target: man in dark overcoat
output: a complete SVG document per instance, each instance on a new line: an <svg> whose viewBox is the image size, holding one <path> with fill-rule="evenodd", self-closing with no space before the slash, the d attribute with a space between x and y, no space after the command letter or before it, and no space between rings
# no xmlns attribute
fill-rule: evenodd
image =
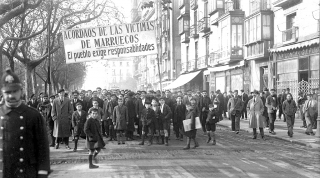
<svg viewBox="0 0 320 178"><path fill-rule="evenodd" d="M12 72L9 67L4 74L1 81L3 85L2 90L4 102L0 107L0 124L1 128L0 133L0 158L1 162L0 167L0 177L7 178L23 177L28 178L47 178L50 170L49 146L45 121L41 115L36 109L29 107L22 102L21 97L23 95L21 83L17 75Z"/></svg>
<svg viewBox="0 0 320 178"><path fill-rule="evenodd" d="M183 120L185 119L187 110L186 111L186 107L182 102L182 96L178 95L176 99L178 103L174 104L174 109L172 113L173 113L173 123L175 131L176 137L178 139L183 140L183 135L181 131L182 131L183 127Z"/></svg>
<svg viewBox="0 0 320 178"><path fill-rule="evenodd" d="M170 120L172 116L172 113L170 107L166 104L165 103L165 98L163 97L161 97L159 101L160 103L160 116L159 116L162 122L162 126L164 131L165 142L165 146L168 146L168 139L169 135L170 123L171 122Z"/></svg>
<svg viewBox="0 0 320 178"><path fill-rule="evenodd" d="M228 103L227 108L230 114L230 116L232 123L232 131L235 131L237 135L238 134L240 130L240 120L241 114L243 107L243 103L241 99L241 98L238 97L238 90L234 90L234 97L229 99Z"/></svg>
<svg viewBox="0 0 320 178"><path fill-rule="evenodd" d="M241 116L242 114L242 119L246 119L247 121L247 104L249 100L248 96L249 95L245 93L243 89L241 91L241 97L243 104L243 108L242 112Z"/></svg>
<svg viewBox="0 0 320 178"><path fill-rule="evenodd" d="M60 140L62 139L65 144L67 149L71 149L69 146L69 138L71 134L70 130L71 124L71 119L73 111L73 108L70 101L67 97L64 97L65 93L65 89L60 89L58 92L59 97L55 99L53 103L51 115L54 122L54 127L53 136L56 137L56 143L55 148L58 149L59 147Z"/></svg>
<svg viewBox="0 0 320 178"><path fill-rule="evenodd" d="M202 90L202 94L200 98L199 96L199 107L201 111L199 112L201 112L200 119L202 127L204 134L206 133L206 126L205 128L207 116L209 109L209 104L211 104L211 101L207 94L207 92L205 89L203 92Z"/></svg>
<svg viewBox="0 0 320 178"><path fill-rule="evenodd" d="M140 98L137 98L136 104L135 108L136 106L136 114L138 119L136 125L138 125L138 128L137 133L139 136L140 138L142 135L142 127L141 116L142 112L145 107L146 97L146 93L145 91L141 91L141 92Z"/></svg>
<svg viewBox="0 0 320 178"><path fill-rule="evenodd" d="M128 99L126 103L125 104L126 108L127 106L128 112L128 117L129 117L127 128L127 132L126 134L127 140L133 140L133 132L135 131L134 122L136 115L135 105L134 102L133 98L132 98L134 94L133 92L129 92L128 97Z"/></svg>
<svg viewBox="0 0 320 178"><path fill-rule="evenodd" d="M111 96L111 100L108 104L107 107L107 111L108 112L104 113L104 117L106 118L108 126L109 126L109 137L110 137L108 141L116 140L116 135L113 124L112 119L113 121L113 112L114 108L118 105L117 98L115 94L112 94Z"/></svg>

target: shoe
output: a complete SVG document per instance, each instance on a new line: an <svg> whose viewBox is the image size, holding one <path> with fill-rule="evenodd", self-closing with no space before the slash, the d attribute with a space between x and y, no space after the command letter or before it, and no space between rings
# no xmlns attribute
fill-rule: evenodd
<svg viewBox="0 0 320 178"><path fill-rule="evenodd" d="M125 142L122 142L122 144L125 144Z"/></svg>
<svg viewBox="0 0 320 178"><path fill-rule="evenodd" d="M183 138L180 138L180 141L183 141Z"/></svg>
<svg viewBox="0 0 320 178"><path fill-rule="evenodd" d="M55 147L55 149L59 149L59 144L56 144Z"/></svg>
<svg viewBox="0 0 320 178"><path fill-rule="evenodd" d="M70 150L71 149L67 144L66 149Z"/></svg>
<svg viewBox="0 0 320 178"><path fill-rule="evenodd" d="M277 134L273 131L271 131L272 136L273 135L275 135Z"/></svg>
<svg viewBox="0 0 320 178"><path fill-rule="evenodd" d="M73 152L77 152L77 149L73 149Z"/></svg>
<svg viewBox="0 0 320 178"><path fill-rule="evenodd" d="M234 132L237 134L239 134L239 131Z"/></svg>
<svg viewBox="0 0 320 178"><path fill-rule="evenodd" d="M300 128L306 128L306 126L300 126Z"/></svg>
<svg viewBox="0 0 320 178"><path fill-rule="evenodd" d="M186 150L190 149L190 145L187 145L187 146L182 149L184 150Z"/></svg>
<svg viewBox="0 0 320 178"><path fill-rule="evenodd" d="M210 136L207 140L207 144L208 143L211 141L211 137Z"/></svg>
<svg viewBox="0 0 320 178"><path fill-rule="evenodd" d="M216 140L213 140L212 143L212 145L216 145Z"/></svg>
<svg viewBox="0 0 320 178"><path fill-rule="evenodd" d="M312 132L310 132L310 135L314 136L315 134Z"/></svg>
<svg viewBox="0 0 320 178"><path fill-rule="evenodd" d="M113 140L111 136L108 140L108 141L112 141Z"/></svg>
<svg viewBox="0 0 320 178"><path fill-rule="evenodd" d="M151 146L153 144L150 142L149 141L148 146Z"/></svg>
<svg viewBox="0 0 320 178"><path fill-rule="evenodd" d="M252 139L256 139L257 137L258 136L253 136Z"/></svg>
<svg viewBox="0 0 320 178"><path fill-rule="evenodd" d="M144 145L144 142L141 142L137 145Z"/></svg>
<svg viewBox="0 0 320 178"><path fill-rule="evenodd" d="M198 147L199 147L199 143L197 141L194 146L195 147L191 147L194 149Z"/></svg>
<svg viewBox="0 0 320 178"><path fill-rule="evenodd" d="M262 140L266 141L265 137L263 136L262 135Z"/></svg>
<svg viewBox="0 0 320 178"><path fill-rule="evenodd" d="M119 145L122 143L118 142L118 146Z"/></svg>
<svg viewBox="0 0 320 178"><path fill-rule="evenodd" d="M89 169L93 169L98 168L100 167L96 165L91 164L93 165L89 165Z"/></svg>
<svg viewBox="0 0 320 178"><path fill-rule="evenodd" d="M179 140L179 137L176 137L176 140Z"/></svg>
<svg viewBox="0 0 320 178"><path fill-rule="evenodd" d="M310 135L310 133L309 132L305 132L306 135Z"/></svg>
<svg viewBox="0 0 320 178"><path fill-rule="evenodd" d="M55 147L55 145L54 144L50 144L49 147Z"/></svg>
<svg viewBox="0 0 320 178"><path fill-rule="evenodd" d="M168 146L168 143L163 144L166 146Z"/></svg>

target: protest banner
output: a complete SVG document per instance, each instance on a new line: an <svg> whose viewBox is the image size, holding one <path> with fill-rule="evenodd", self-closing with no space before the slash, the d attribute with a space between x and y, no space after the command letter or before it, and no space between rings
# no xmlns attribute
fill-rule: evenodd
<svg viewBox="0 0 320 178"><path fill-rule="evenodd" d="M75 63L91 61L111 59L126 57L145 55L157 54L157 43L155 34L156 26L155 21L146 21L144 22L135 23L129 24L122 24L110 26L76 29L72 29L66 30L62 32L66 59L66 63Z"/></svg>

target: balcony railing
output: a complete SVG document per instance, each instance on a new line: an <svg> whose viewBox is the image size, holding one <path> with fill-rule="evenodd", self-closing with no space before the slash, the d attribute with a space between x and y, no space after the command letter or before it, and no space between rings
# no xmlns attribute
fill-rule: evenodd
<svg viewBox="0 0 320 178"><path fill-rule="evenodd" d="M198 1L197 3L198 0L191 0L190 2L190 6L192 10L193 10L197 9L198 5Z"/></svg>
<svg viewBox="0 0 320 178"><path fill-rule="evenodd" d="M136 22L140 20L141 16L141 11L139 9L135 8L136 9L132 9L131 12L131 20L134 22Z"/></svg>
<svg viewBox="0 0 320 178"><path fill-rule="evenodd" d="M282 42L293 42L297 40L299 36L299 28L295 26L282 32Z"/></svg>
<svg viewBox="0 0 320 178"><path fill-rule="evenodd" d="M192 25L191 27L190 25L190 37L193 38L198 38L199 36L197 29L198 27L196 25Z"/></svg>
<svg viewBox="0 0 320 178"><path fill-rule="evenodd" d="M259 11L266 10L270 9L270 6L269 1L271 0L253 0L255 1L251 1L250 4L250 8L249 13L251 14L255 13Z"/></svg>
<svg viewBox="0 0 320 178"><path fill-rule="evenodd" d="M208 57L206 54L205 56L199 57L197 61L197 69L199 69L206 68L208 64Z"/></svg>
<svg viewBox="0 0 320 178"><path fill-rule="evenodd" d="M239 0L235 0L231 1L232 0L227 0L225 3L225 13L229 12L230 11L239 10L240 8L240 2Z"/></svg>
<svg viewBox="0 0 320 178"><path fill-rule="evenodd" d="M208 17L204 17L198 21L198 31L200 32L204 32L205 33L211 30L210 29L208 26Z"/></svg>

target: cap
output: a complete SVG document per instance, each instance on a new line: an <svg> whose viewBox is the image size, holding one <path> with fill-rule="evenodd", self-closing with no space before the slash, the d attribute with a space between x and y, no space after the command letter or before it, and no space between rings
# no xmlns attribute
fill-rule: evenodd
<svg viewBox="0 0 320 178"><path fill-rule="evenodd" d="M146 104L151 104L151 101L150 100L146 100L145 103Z"/></svg>
<svg viewBox="0 0 320 178"><path fill-rule="evenodd" d="M59 88L58 93L65 92L65 90L64 89L60 89Z"/></svg>
<svg viewBox="0 0 320 178"><path fill-rule="evenodd" d="M12 72L11 68L7 68L5 71L5 72L2 77L2 81L3 85L2 90L8 91L12 91L22 89L22 86L20 80L17 75L13 72Z"/></svg>
<svg viewBox="0 0 320 178"><path fill-rule="evenodd" d="M76 105L76 106L81 105L82 107L82 103L81 102L77 102Z"/></svg>
<svg viewBox="0 0 320 178"><path fill-rule="evenodd" d="M57 95L52 95L49 97L54 99L56 96Z"/></svg>
<svg viewBox="0 0 320 178"><path fill-rule="evenodd" d="M48 97L48 94L45 93L43 96L44 97Z"/></svg>

